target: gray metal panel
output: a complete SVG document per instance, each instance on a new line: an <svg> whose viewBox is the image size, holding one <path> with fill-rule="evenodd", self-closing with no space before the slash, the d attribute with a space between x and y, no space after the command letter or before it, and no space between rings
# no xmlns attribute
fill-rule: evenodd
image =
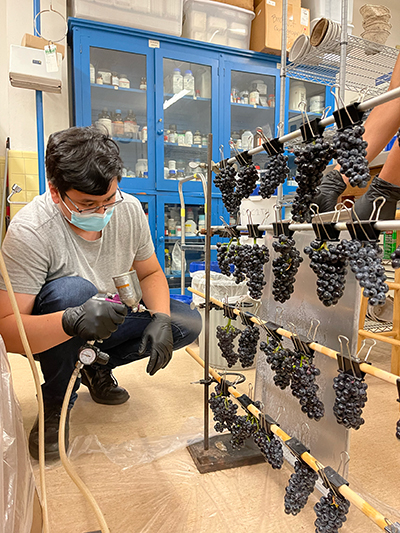
<svg viewBox="0 0 400 533"><path fill-rule="evenodd" d="M272 234L266 235L265 241L271 251L271 260L266 267L266 275L267 285L262 299L261 316L264 320L276 321L276 308L282 308L282 313L279 322L284 329L290 330L287 323L294 322L298 334L307 335L311 319L315 318L321 321L315 341L334 350L340 351L338 337L339 333L350 338L352 349L356 348L360 299L360 289L352 273L348 272L346 287L343 297L335 307L325 307L318 299L316 293L316 276L309 266L309 259L302 251L314 238L313 232L295 232L296 246L302 253L304 260L296 277L295 291L289 301L282 305L273 300L271 290L273 278L272 273L272 260L275 256L272 247ZM266 362L264 353L259 350L256 371L255 397L263 402L267 413L278 421L283 430L302 441L310 449L312 454L325 465L329 465L336 469L339 465L341 452L349 450L349 431L337 423L332 410L334 399L334 392L332 386L333 379L337 374L337 361L316 352L315 363L322 373L316 380L321 389L317 392L325 407L325 416L318 422L311 420L301 412L298 400L293 397L289 388L283 391L274 385L273 380L274 373ZM292 347L291 341L284 340L285 346ZM345 238L347 233L343 232L341 237Z"/></svg>

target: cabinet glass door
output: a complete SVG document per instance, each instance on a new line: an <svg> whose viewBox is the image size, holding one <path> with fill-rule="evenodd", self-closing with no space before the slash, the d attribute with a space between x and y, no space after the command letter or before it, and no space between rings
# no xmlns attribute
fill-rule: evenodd
<svg viewBox="0 0 400 533"><path fill-rule="evenodd" d="M147 117L147 79L146 56L138 54L91 47L90 51L91 123L107 132L119 146L124 165L123 172L123 177L145 180L149 179Z"/></svg>
<svg viewBox="0 0 400 533"><path fill-rule="evenodd" d="M289 78L287 93L287 101L288 105L286 107L288 115L287 118L287 133L294 131L300 127L306 119L305 111L310 121L317 117L321 117L327 105L332 105L327 103L326 89L325 85Z"/></svg>
<svg viewBox="0 0 400 533"><path fill-rule="evenodd" d="M230 134L231 144L229 153L232 158L237 152L249 150L262 144L263 140L257 133L257 129L261 128L267 138L276 138L276 76L232 70L231 75L230 100ZM267 155L264 151L253 156L253 161L262 170L267 160Z"/></svg>
<svg viewBox="0 0 400 533"><path fill-rule="evenodd" d="M218 95L217 86L215 82L217 61L210 58L209 63L201 63L193 62L193 53L189 55L169 53L167 58L167 51L157 50L158 56L156 60L157 112L157 189L177 191L177 180L201 172L206 173L206 168L208 149L208 134L217 131L217 99ZM190 192L202 192L201 182L197 181L189 182L184 187Z"/></svg>

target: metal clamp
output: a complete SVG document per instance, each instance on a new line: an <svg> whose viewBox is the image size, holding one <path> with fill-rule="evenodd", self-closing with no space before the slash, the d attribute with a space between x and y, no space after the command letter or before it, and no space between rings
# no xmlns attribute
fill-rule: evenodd
<svg viewBox="0 0 400 533"><path fill-rule="evenodd" d="M279 137L272 139L267 139L262 145L264 149L268 154L270 156L274 156L280 153L284 153L284 145L279 141Z"/></svg>
<svg viewBox="0 0 400 533"><path fill-rule="evenodd" d="M336 222L325 222L312 220L312 226L317 240L322 241L339 241L340 231L335 228Z"/></svg>
<svg viewBox="0 0 400 533"><path fill-rule="evenodd" d="M367 359L373 347L377 343L373 339L373 344L370 346L365 358L362 361L359 357L359 355L365 347L367 339L364 339L360 348L358 352L355 357L351 354L350 349L349 339L343 335L339 335L338 338L341 348L340 353L336 354L338 363L339 371L353 376L358 379L363 380L366 374L360 368L360 364L364 363L371 364ZM344 353L343 344L343 338L348 342L346 342L347 348L347 354ZM399 389L399 396L400 394L400 387Z"/></svg>
<svg viewBox="0 0 400 533"><path fill-rule="evenodd" d="M293 436L292 438L284 442L284 443L290 450L297 460L302 461L301 456L302 455L307 452L308 454L310 451L310 449L306 447L303 443Z"/></svg>
<svg viewBox="0 0 400 533"><path fill-rule="evenodd" d="M309 357L313 357L314 355L314 351L311 347L310 349L310 344L315 341L312 340L308 337L303 335L295 334L292 333L291 338L295 351L299 353L303 353L307 356Z"/></svg>
<svg viewBox="0 0 400 533"><path fill-rule="evenodd" d="M283 337L282 336L282 335L277 332L277 329L281 328L281 326L271 321L262 324L262 326L266 331L268 335L274 337L276 340L281 341Z"/></svg>
<svg viewBox="0 0 400 533"><path fill-rule="evenodd" d="M337 497L343 498L343 495L339 492L339 488L344 485L348 486L349 482L344 478L337 473L332 467L326 466L318 471L320 475L324 485L327 489L331 489Z"/></svg>
<svg viewBox="0 0 400 533"><path fill-rule="evenodd" d="M386 531L388 533L400 533L400 523L398 522L393 523L388 521L389 520L385 519L388 524L385 528L384 531Z"/></svg>
<svg viewBox="0 0 400 533"><path fill-rule="evenodd" d="M218 305L210 301L209 304L209 310L213 310L213 309L218 311L221 310L221 307ZM206 308L206 304L204 301L197 306L201 309L205 309Z"/></svg>
<svg viewBox="0 0 400 533"><path fill-rule="evenodd" d="M363 115L364 113L358 109L360 102L356 102L349 105L338 109L335 111L333 113L338 130L340 131L346 128L357 124L361 124Z"/></svg>
<svg viewBox="0 0 400 533"><path fill-rule="evenodd" d="M310 142L314 140L314 139L322 134L325 128L320 125L321 119L318 117L310 121L308 119L307 122L302 124L299 129L300 129L302 137L304 142Z"/></svg>
<svg viewBox="0 0 400 533"><path fill-rule="evenodd" d="M290 222L274 222L272 223L273 229L273 237L276 238L283 234L288 237L292 237L294 233L294 231L289 229Z"/></svg>
<svg viewBox="0 0 400 533"><path fill-rule="evenodd" d="M269 437L273 435L271 428L272 425L275 425L279 427L279 424L271 417L267 414L261 413L259 417L259 419L261 426L266 432Z"/></svg>
<svg viewBox="0 0 400 533"><path fill-rule="evenodd" d="M223 309L224 317L229 319L236 320L237 316L234 312L235 307L224 303L223 305Z"/></svg>
<svg viewBox="0 0 400 533"><path fill-rule="evenodd" d="M248 312L243 312L244 311L240 310L240 315L239 315L243 326L255 326L255 323L250 319L255 317L256 316Z"/></svg>
<svg viewBox="0 0 400 533"><path fill-rule="evenodd" d="M346 226L353 240L358 240L362 242L379 242L380 231L374 227L374 221L365 221L355 220L355 221L346 222Z"/></svg>
<svg viewBox="0 0 400 533"><path fill-rule="evenodd" d="M234 155L236 156L234 156L237 162L240 166L246 166L251 164L252 162L252 155L249 154L248 151L242 151L244 152L239 152Z"/></svg>
<svg viewBox="0 0 400 533"><path fill-rule="evenodd" d="M222 238L230 238L228 239L235 238L239 238L241 234L239 230L237 229L237 225L231 225L233 226L228 226L217 230L213 232L214 234L219 236Z"/></svg>
<svg viewBox="0 0 400 533"><path fill-rule="evenodd" d="M398 391L398 394L399 398L397 400L400 404L400 378L397 378L396 382Z"/></svg>
<svg viewBox="0 0 400 533"><path fill-rule="evenodd" d="M248 236L251 238L257 238L255 239L261 238L263 237L264 231L260 230L259 228L260 224L247 224L248 232Z"/></svg>

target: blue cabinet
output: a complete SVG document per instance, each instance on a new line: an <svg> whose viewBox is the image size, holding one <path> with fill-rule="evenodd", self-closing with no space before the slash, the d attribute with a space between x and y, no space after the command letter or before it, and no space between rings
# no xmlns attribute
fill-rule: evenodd
<svg viewBox="0 0 400 533"><path fill-rule="evenodd" d="M276 137L279 118L280 78L275 56L219 46L201 42L96 22L71 18L69 22L69 44L72 50L72 79L75 124L79 126L94 124L107 130L120 148L124 169L121 189L135 195L141 200L148 217L159 260L164 267L166 244L168 249L178 240L178 236L166 233L165 225L176 216L176 210L179 205L178 179L202 171L207 160L208 134L213 133L212 154L214 162L254 146L256 129L261 127L267 137ZM203 199L201 182L194 180L184 184L185 204L191 205L195 224L199 225ZM290 86L293 80L287 80L286 124L290 130L302 120L299 110L289 108ZM220 191L213 186L213 224L219 224L223 209ZM324 86L305 82L310 96L325 95L324 106L331 105L331 96ZM267 156L264 152L253 157L260 169L264 168ZM176 289L176 276L168 274L172 291ZM188 240L195 242L204 238L188 236ZM201 254L194 254L188 261L201 258ZM322 98L313 98L313 106L320 102Z"/></svg>

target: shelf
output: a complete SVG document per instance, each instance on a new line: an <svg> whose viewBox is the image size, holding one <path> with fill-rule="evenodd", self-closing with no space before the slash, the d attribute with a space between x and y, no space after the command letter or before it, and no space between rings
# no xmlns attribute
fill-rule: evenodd
<svg viewBox="0 0 400 533"><path fill-rule="evenodd" d="M185 240L189 239L204 240L205 236L190 236L186 235L185 238ZM181 240L181 236L165 236L165 241L170 240Z"/></svg>
<svg viewBox="0 0 400 533"><path fill-rule="evenodd" d="M200 102L209 102L212 100L209 98L198 97L188 96L184 96L180 98L176 101L178 102L181 100L186 100ZM175 94L171 93L172 94L166 93L164 93L164 98L171 98L175 96Z"/></svg>
<svg viewBox="0 0 400 533"><path fill-rule="evenodd" d="M368 41L352 35L348 35L348 40L346 60L346 90L357 92L363 91L366 96L374 96L386 91L388 87L393 69L399 52L397 49ZM337 84L339 78L340 62L340 40L338 39L312 48L306 55L287 65L287 73L288 77L312 82L330 86Z"/></svg>
<svg viewBox="0 0 400 533"><path fill-rule="evenodd" d="M164 142L164 146L168 146L173 147L187 149L207 149L208 147L208 145L180 145L176 143Z"/></svg>
<svg viewBox="0 0 400 533"><path fill-rule="evenodd" d="M271 106L253 105L247 104L235 103L231 102L231 106L234 107L238 107L245 108L249 109L249 108L253 109L257 109L268 110L275 109L275 106Z"/></svg>
<svg viewBox="0 0 400 533"><path fill-rule="evenodd" d="M107 90L120 91L124 92L137 93L146 95L146 90L143 90L131 88L124 88L111 85L94 84L90 84L92 88L97 88Z"/></svg>
<svg viewBox="0 0 400 533"><path fill-rule="evenodd" d="M113 140L117 142L124 143L132 143L147 144L147 141L143 141L139 139L124 138L118 137L112 137Z"/></svg>

